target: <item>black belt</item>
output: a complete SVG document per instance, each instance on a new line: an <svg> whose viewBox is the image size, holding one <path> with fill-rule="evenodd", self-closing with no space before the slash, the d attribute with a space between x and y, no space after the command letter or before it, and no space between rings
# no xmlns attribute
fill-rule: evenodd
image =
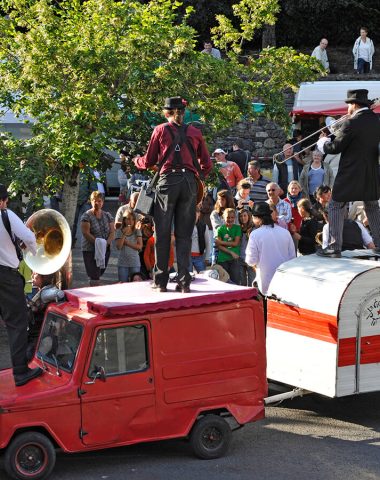
<svg viewBox="0 0 380 480"><path fill-rule="evenodd" d="M16 272L19 273L18 269L16 268L14 268L7 266L0 265L0 270L4 270L9 271L16 273Z"/></svg>

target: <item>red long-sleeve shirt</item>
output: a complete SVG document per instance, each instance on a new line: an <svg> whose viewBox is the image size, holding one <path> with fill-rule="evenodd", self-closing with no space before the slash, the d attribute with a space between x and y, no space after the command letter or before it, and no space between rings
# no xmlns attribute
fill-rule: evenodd
<svg viewBox="0 0 380 480"><path fill-rule="evenodd" d="M165 127L167 125L171 128L175 138L177 129L176 124L170 123L161 124L155 127L145 156L138 157L134 160L136 167L140 169L146 169L152 167L160 162L173 141L171 134ZM196 154L202 173L205 178L212 169L212 164L208 150L204 139L199 129L189 125L186 132L186 136L191 143ZM182 168L198 173L193 163L191 154L185 142L181 147ZM162 167L160 173L162 174L169 171L173 168L174 150L169 156Z"/></svg>

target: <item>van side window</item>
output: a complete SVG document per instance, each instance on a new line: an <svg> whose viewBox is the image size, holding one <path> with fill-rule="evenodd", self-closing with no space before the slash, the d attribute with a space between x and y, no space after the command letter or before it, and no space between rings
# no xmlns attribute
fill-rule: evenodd
<svg viewBox="0 0 380 480"><path fill-rule="evenodd" d="M142 371L147 369L149 365L147 347L147 334L145 325L133 325L114 328L109 328L100 330L97 335L94 349L88 374L89 377L93 377L94 373L102 366L105 370L106 376L118 375Z"/></svg>

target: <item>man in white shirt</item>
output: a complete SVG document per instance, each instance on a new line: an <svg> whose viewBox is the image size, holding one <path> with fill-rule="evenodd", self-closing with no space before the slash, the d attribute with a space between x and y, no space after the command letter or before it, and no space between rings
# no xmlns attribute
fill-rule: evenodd
<svg viewBox="0 0 380 480"><path fill-rule="evenodd" d="M329 62L326 49L327 49L328 44L328 40L325 38L321 38L319 46L315 47L311 55L313 57L320 61L320 62L327 71L330 72Z"/></svg>
<svg viewBox="0 0 380 480"><path fill-rule="evenodd" d="M294 243L289 231L275 224L274 223L271 215L272 211L267 203L255 203L252 212L255 228L250 235L246 251L246 263L257 269L257 281L260 292L265 296L275 272L279 265L296 257Z"/></svg>
<svg viewBox="0 0 380 480"><path fill-rule="evenodd" d="M24 292L24 280L18 270L19 262L19 253L16 248L16 237L22 241L26 247L34 254L36 253L36 240L32 231L26 227L15 213L7 209L8 195L6 187L0 183L0 303L0 315L5 323L7 331L15 382L16 386L21 386L42 374L42 368L29 369L27 359L27 307Z"/></svg>
<svg viewBox="0 0 380 480"><path fill-rule="evenodd" d="M212 55L213 57L217 59L221 59L221 54L219 50L213 47L212 41L208 40L204 42L204 48L201 53Z"/></svg>

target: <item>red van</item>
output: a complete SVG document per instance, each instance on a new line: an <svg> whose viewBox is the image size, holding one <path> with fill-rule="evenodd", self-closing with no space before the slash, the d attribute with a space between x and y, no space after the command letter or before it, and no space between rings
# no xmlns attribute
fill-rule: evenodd
<svg viewBox="0 0 380 480"><path fill-rule="evenodd" d="M264 321L262 307L253 288L239 287L201 277L192 282L192 293L185 295L174 291L174 286L166 293L152 292L148 281L66 291L67 302L50 305L45 317L32 367L39 366L45 370L43 375L21 387L15 387L11 369L0 371L0 448L4 450L4 464L9 477L17 479L46 479L54 468L56 447L68 453L101 449L155 440L189 437L194 452L199 458L212 459L225 454L229 445L233 427L264 418L264 398L267 394Z"/></svg>

